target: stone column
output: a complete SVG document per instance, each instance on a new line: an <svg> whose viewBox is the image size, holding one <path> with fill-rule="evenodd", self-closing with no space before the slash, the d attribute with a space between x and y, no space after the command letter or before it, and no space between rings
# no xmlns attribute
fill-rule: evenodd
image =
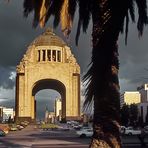
<svg viewBox="0 0 148 148"><path fill-rule="evenodd" d="M45 61L48 61L47 52L47 50L45 50Z"/></svg>
<svg viewBox="0 0 148 148"><path fill-rule="evenodd" d="M58 51L56 49L56 63L58 60Z"/></svg>
<svg viewBox="0 0 148 148"><path fill-rule="evenodd" d="M53 61L53 58L52 60L53 57L52 58L53 55L52 49L51 51L51 61Z"/></svg>
<svg viewBox="0 0 148 148"><path fill-rule="evenodd" d="M31 96L31 118L34 119L35 119L35 97L33 96Z"/></svg>

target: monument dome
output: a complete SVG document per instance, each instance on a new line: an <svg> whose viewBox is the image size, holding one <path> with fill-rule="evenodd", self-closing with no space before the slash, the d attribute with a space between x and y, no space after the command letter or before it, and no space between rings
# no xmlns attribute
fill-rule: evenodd
<svg viewBox="0 0 148 148"><path fill-rule="evenodd" d="M66 45L66 43L59 37L54 33L52 29L48 28L47 28L44 33L43 33L35 39L32 43L32 45L39 46L58 46L62 47Z"/></svg>

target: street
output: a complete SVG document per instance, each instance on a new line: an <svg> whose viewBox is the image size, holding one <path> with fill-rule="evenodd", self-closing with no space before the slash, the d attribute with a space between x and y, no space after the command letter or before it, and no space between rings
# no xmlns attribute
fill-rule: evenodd
<svg viewBox="0 0 148 148"><path fill-rule="evenodd" d="M17 131L9 132L9 134L4 137L0 137L0 148L79 148L87 148L89 144L91 139L89 138L80 138L76 135L74 130L67 131L55 130L43 131L42 129L34 128L34 125L29 125L24 129L20 131ZM123 147L126 148L140 148L140 143L137 137L138 136L124 136L122 137ZM145 140L147 143L148 146L148 136Z"/></svg>

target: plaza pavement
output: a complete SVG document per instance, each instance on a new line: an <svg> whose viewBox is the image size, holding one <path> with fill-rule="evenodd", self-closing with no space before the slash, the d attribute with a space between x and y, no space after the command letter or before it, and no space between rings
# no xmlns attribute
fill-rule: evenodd
<svg viewBox="0 0 148 148"><path fill-rule="evenodd" d="M24 129L21 131L11 132L5 137L0 137L0 148L88 148L88 146L90 142L91 139L89 138L83 138L85 139L78 138L76 134L74 134L74 131L43 131L40 129L35 129L34 126L28 126L28 127ZM140 148L140 142L136 136L128 137L130 136L124 136L122 139L123 144L123 148ZM148 136L145 141L147 142L147 148L148 148Z"/></svg>

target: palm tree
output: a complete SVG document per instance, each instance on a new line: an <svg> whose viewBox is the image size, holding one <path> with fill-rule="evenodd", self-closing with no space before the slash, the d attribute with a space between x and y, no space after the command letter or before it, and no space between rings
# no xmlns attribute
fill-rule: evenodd
<svg viewBox="0 0 148 148"><path fill-rule="evenodd" d="M64 34L68 36L72 28L72 25L76 8L78 5L79 13L79 19L78 23L76 39L77 44L81 28L83 28L84 33L86 31L90 20L92 19L92 45L93 43L92 52L92 58L91 62L90 67L87 73L84 77L84 81L88 82L86 83L86 97L85 106L88 107L91 102L94 101L94 113L93 124L94 132L92 140L89 148L118 148L122 147L121 142L119 130L119 124L120 120L119 115L120 106L119 99L119 89L118 72L119 68L118 55L118 47L117 43L119 35L119 33L124 31L124 21L125 23L125 35L126 33L125 42L127 38L129 20L135 21L135 5L137 6L138 10L139 17L137 23L137 27L140 35L142 35L143 29L147 22L147 12L146 0L84 0L86 1L80 0L24 0L24 15L27 17L30 12L34 11L34 15L33 26L35 27L39 24L42 28L44 26L51 16L54 16L54 27L58 27L59 21L61 24L61 28Z"/></svg>

